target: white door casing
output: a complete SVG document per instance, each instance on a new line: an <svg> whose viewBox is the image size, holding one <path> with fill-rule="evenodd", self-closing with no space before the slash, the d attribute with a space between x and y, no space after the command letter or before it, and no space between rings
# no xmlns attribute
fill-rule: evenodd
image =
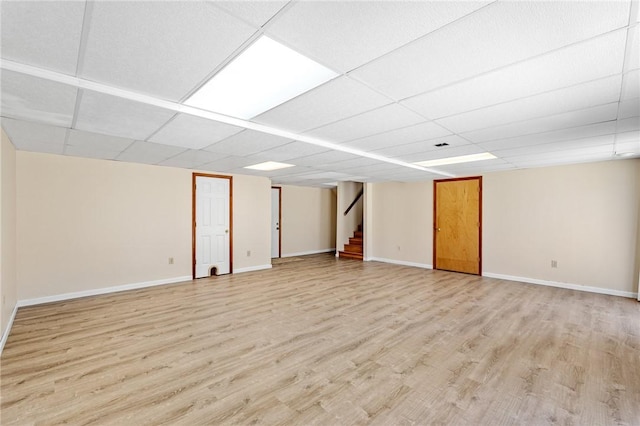
<svg viewBox="0 0 640 426"><path fill-rule="evenodd" d="M280 230L280 203L281 189L272 187L271 190L271 258L278 258L281 256L280 249L280 237L281 239Z"/></svg>
<svg viewBox="0 0 640 426"><path fill-rule="evenodd" d="M213 267L218 275L230 273L230 180L226 178L220 178L201 176L196 176L196 189L195 240L195 279L212 275Z"/></svg>

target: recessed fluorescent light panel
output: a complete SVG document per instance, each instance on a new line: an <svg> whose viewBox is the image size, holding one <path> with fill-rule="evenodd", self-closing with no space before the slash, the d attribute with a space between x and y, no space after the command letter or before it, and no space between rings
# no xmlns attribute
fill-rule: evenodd
<svg viewBox="0 0 640 426"><path fill-rule="evenodd" d="M244 168L249 169L264 171L271 171L290 167L294 167L294 165L290 164L289 164L270 161L266 162L244 167Z"/></svg>
<svg viewBox="0 0 640 426"><path fill-rule="evenodd" d="M337 76L335 72L263 35L184 102L186 105L243 119L250 119L307 91Z"/></svg>
<svg viewBox="0 0 640 426"><path fill-rule="evenodd" d="M414 163L414 164L425 167L430 167L446 165L462 163L494 159L498 158L490 153L486 152L486 153L475 154L438 159L419 162Z"/></svg>

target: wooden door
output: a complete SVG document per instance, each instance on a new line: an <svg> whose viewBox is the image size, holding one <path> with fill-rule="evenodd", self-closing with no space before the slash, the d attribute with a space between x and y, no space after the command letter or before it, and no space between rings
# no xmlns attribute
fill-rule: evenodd
<svg viewBox="0 0 640 426"><path fill-rule="evenodd" d="M470 178L462 178L439 180L434 181L434 269L439 269L481 275L481 228L482 216L481 212L482 198L482 177L472 177Z"/></svg>

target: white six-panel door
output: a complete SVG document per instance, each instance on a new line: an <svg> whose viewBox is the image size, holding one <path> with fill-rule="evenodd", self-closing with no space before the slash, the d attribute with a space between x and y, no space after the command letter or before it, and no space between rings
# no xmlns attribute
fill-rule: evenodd
<svg viewBox="0 0 640 426"><path fill-rule="evenodd" d="M217 178L201 176L196 176L196 204L195 227L195 278L207 277L211 274L214 267L218 274L230 274L230 213L229 209L230 191L230 180L225 178Z"/></svg>

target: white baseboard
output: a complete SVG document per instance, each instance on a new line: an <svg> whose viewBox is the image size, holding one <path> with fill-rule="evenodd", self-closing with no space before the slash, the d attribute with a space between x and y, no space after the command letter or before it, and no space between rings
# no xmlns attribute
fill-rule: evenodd
<svg viewBox="0 0 640 426"><path fill-rule="evenodd" d="M365 261L374 261L393 264L415 267L426 269L433 269L433 265L413 262L404 261L392 259L373 257L368 257Z"/></svg>
<svg viewBox="0 0 640 426"><path fill-rule="evenodd" d="M325 249L308 251L292 253L282 254L281 256L282 258L291 257L302 256L316 254L333 252L337 249L333 248L328 248L330 249Z"/></svg>
<svg viewBox="0 0 640 426"><path fill-rule="evenodd" d="M6 327L3 331L2 337L0 341L0 355L1 355L4 347L9 335L16 315L18 309L18 305L16 302L16 305L13 310L9 319L9 321Z"/></svg>
<svg viewBox="0 0 640 426"><path fill-rule="evenodd" d="M273 265L269 264L265 264L267 265L261 265L253 266L242 268L238 268L233 270L233 274L240 273L256 271L260 270L271 269Z"/></svg>
<svg viewBox="0 0 640 426"><path fill-rule="evenodd" d="M106 294L118 292L162 285L192 280L192 276L181 276L172 278L121 285L68 293L31 299L19 300L17 303L17 307L21 307L68 300L84 297Z"/></svg>
<svg viewBox="0 0 640 426"><path fill-rule="evenodd" d="M638 293L603 288L566 283L552 281L532 278L514 276L485 272L482 275L486 277L526 283L575 290L623 297L636 298Z"/></svg>

